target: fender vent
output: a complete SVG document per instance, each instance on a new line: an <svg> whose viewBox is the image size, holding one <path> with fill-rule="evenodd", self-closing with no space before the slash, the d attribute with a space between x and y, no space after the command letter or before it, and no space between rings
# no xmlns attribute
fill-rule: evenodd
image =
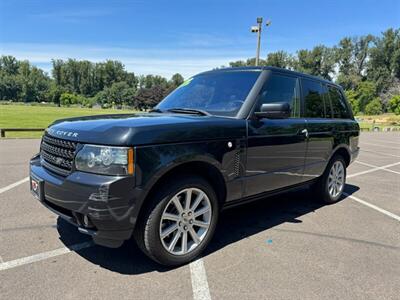
<svg viewBox="0 0 400 300"><path fill-rule="evenodd" d="M240 174L240 151L236 151L234 158L234 172L236 176L239 176Z"/></svg>

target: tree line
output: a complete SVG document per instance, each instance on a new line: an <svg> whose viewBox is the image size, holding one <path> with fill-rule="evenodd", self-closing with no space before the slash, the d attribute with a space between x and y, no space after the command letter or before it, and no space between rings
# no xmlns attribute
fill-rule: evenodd
<svg viewBox="0 0 400 300"><path fill-rule="evenodd" d="M132 72L128 72L121 62L112 60L96 63L85 60L70 59L66 60L52 60L51 77L42 70L26 61L20 61L12 56L0 56L0 100L10 100L20 102L51 102L62 106L79 105L89 107L98 104L105 108L112 107L128 106L143 110L152 107L174 89L184 82L184 78L178 73L173 75L170 80L158 75L137 76Z"/></svg>
<svg viewBox="0 0 400 300"><path fill-rule="evenodd" d="M283 51L269 53L266 58L260 60L260 65L273 66L294 70L334 81L342 86L353 109L354 113L379 114L383 112L394 112L400 115L400 29L389 28L379 36L368 35L355 37L343 37L336 46L330 47L319 45L310 50L306 49L299 50L293 55ZM231 62L230 67L255 65L255 57L250 59Z"/></svg>
<svg viewBox="0 0 400 300"><path fill-rule="evenodd" d="M113 60L95 63L85 60L78 60L72 59L64 60L56 59L52 60L51 76L39 68L26 61L20 61L11 56L0 56L0 100L9 100L23 102L52 102L58 105L80 105L89 107L98 104L105 108L110 107L128 106L143 110L152 107L185 80L178 72L169 79L156 75L139 76L127 71L121 62ZM400 115L400 29L390 28L378 36L369 35L354 37L343 37L336 46L330 47L323 45L318 45L311 49L299 49L294 55L282 50L269 53L265 59L260 59L260 65L274 66L298 71L335 81L344 88L354 113L379 114L383 112L394 112ZM228 63L231 67L255 65L255 58Z"/></svg>

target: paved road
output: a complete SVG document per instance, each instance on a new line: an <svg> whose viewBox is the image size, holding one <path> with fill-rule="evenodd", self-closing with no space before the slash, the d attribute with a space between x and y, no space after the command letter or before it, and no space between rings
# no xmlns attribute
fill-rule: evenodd
<svg viewBox="0 0 400 300"><path fill-rule="evenodd" d="M214 239L204 257L198 262L172 270L158 266L146 258L131 241L117 250L91 245L88 238L44 208L29 194L27 181L13 187L12 184L27 177L27 161L38 150L39 140L0 140L0 245L0 299L8 299L97 298L164 299L312 299L330 298L351 299L399 299L400 290L400 133L363 133L361 137L362 151L357 162L351 165L348 171L347 197L335 205L321 206L307 190L283 195L224 212Z"/></svg>

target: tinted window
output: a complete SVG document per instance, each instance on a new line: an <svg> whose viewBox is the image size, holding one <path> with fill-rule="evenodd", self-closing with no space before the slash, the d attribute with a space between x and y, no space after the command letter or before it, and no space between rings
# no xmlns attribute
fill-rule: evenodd
<svg viewBox="0 0 400 300"><path fill-rule="evenodd" d="M302 79L302 89L304 98L305 114L306 117L315 118L325 118L325 109L322 85L316 81L306 79Z"/></svg>
<svg viewBox="0 0 400 300"><path fill-rule="evenodd" d="M161 110L166 110L174 108L188 108L204 110L212 114L216 115L235 116L241 107L250 91L257 79L260 73L259 71L229 71L225 72L212 72L196 76L187 80L156 106Z"/></svg>
<svg viewBox="0 0 400 300"><path fill-rule="evenodd" d="M285 75L272 74L264 85L260 93L260 97L255 111L260 111L261 105L268 103L289 103L291 110L291 117L299 117L299 106L298 87L298 80L296 77L284 76Z"/></svg>
<svg viewBox="0 0 400 300"><path fill-rule="evenodd" d="M349 118L350 115L344 98L343 97L340 91L336 88L330 86L328 87L329 91L329 95L332 107L333 118Z"/></svg>

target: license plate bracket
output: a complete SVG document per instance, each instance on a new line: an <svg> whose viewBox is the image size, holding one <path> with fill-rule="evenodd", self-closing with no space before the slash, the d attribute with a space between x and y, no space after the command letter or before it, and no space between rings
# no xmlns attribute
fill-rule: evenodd
<svg viewBox="0 0 400 300"><path fill-rule="evenodd" d="M43 201L44 199L44 181L32 175L30 177L30 190L31 192L38 200Z"/></svg>

